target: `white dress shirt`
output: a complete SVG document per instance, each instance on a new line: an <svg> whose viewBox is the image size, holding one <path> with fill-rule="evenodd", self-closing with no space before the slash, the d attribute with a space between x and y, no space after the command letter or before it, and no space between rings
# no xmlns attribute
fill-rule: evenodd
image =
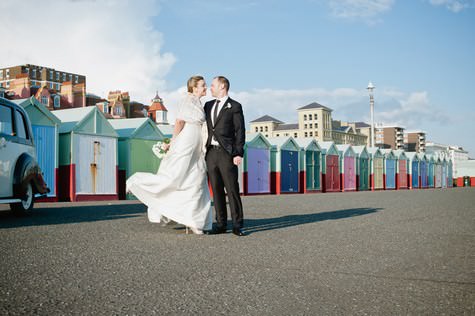
<svg viewBox="0 0 475 316"><path fill-rule="evenodd" d="M228 95L216 100L220 100L220 102L218 106L218 111L216 117L216 118L219 117L219 114L223 107L229 98ZM215 102L211 110L211 119L213 127L215 125L214 118L214 111L216 106L216 102ZM218 146L219 144L213 135L211 142L211 145L215 145Z"/></svg>

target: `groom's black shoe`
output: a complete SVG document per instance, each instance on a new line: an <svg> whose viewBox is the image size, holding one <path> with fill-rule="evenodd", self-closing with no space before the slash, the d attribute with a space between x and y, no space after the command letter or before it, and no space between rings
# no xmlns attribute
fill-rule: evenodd
<svg viewBox="0 0 475 316"><path fill-rule="evenodd" d="M215 227L211 230L203 232L207 235L211 235L222 234L226 233L227 229L223 227L224 228L219 228Z"/></svg>
<svg viewBox="0 0 475 316"><path fill-rule="evenodd" d="M233 234L237 236L246 236L246 235L242 230L238 228L234 228L233 230Z"/></svg>

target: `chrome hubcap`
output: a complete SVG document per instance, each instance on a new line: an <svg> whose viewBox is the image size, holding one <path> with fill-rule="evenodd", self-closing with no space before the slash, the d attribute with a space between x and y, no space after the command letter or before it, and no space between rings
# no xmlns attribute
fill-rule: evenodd
<svg viewBox="0 0 475 316"><path fill-rule="evenodd" d="M33 199L33 195L32 188L31 184L28 184L26 191L25 198L25 200L22 200L22 205L24 209L28 209L31 205Z"/></svg>

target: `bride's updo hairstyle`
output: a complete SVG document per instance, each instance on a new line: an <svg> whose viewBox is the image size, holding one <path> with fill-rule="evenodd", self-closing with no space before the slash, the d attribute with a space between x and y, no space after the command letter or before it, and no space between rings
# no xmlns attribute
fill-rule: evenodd
<svg viewBox="0 0 475 316"><path fill-rule="evenodd" d="M195 86L196 88L199 81L204 80L204 77L200 76L193 76L188 80L187 84L187 88L189 93L193 93L193 89Z"/></svg>

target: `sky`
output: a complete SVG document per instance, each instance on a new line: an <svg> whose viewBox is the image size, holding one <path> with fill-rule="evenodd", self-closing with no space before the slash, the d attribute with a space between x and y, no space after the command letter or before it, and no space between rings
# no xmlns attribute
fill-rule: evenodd
<svg viewBox="0 0 475 316"><path fill-rule="evenodd" d="M209 85L215 75L225 75L231 82L230 96L243 104L246 123L266 114L288 123L297 123L297 108L316 102L333 109L332 116L335 120L370 122L369 96L366 88L370 80L375 86L375 124L399 125L409 130L421 130L427 133L427 141L462 146L475 159L475 0L293 0L102 0L43 0L40 5L34 0L0 0L0 6L0 67L31 63L87 76L87 91L104 97L112 90L129 91L132 99L149 105L157 90L169 111L169 119L173 123L175 106L184 93L187 79L194 74L204 75Z"/></svg>

